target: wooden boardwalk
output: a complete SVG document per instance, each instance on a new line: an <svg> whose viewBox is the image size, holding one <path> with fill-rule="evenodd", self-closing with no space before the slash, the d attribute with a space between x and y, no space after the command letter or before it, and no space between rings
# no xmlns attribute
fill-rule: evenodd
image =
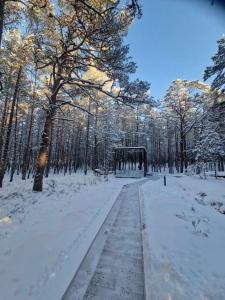
<svg viewBox="0 0 225 300"><path fill-rule="evenodd" d="M140 300L144 299L144 280L141 230L138 183L135 183L124 186L115 203L112 209L79 269L64 296L62 300L87 300L91 299L96 300Z"/></svg>

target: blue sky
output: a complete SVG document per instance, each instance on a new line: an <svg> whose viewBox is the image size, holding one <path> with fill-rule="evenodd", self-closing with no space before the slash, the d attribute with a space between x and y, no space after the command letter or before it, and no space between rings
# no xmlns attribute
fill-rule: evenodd
<svg viewBox="0 0 225 300"><path fill-rule="evenodd" d="M130 46L130 53L134 60L138 66L136 76L151 83L151 95L157 99L162 98L165 94L166 90L174 79L178 78L192 80L198 79L202 80L203 73L206 66L211 64L211 57L217 50L217 45L216 41L225 33L225 7L219 4L219 0L215 0L213 7L209 0L141 0L143 11L143 16L140 20L136 20L130 29L126 41Z"/></svg>

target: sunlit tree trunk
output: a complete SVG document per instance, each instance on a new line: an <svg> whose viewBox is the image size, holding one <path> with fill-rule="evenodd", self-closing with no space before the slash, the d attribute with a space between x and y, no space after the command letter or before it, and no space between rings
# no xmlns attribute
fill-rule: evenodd
<svg viewBox="0 0 225 300"><path fill-rule="evenodd" d="M37 191L38 192L42 191L43 181L44 172L46 164L48 151L49 146L51 137L51 133L52 123L53 112L47 112L47 114L45 122L44 129L42 133L42 138L38 156L37 161L36 169L34 178L33 191Z"/></svg>
<svg viewBox="0 0 225 300"><path fill-rule="evenodd" d="M51 130L51 136L50 143L49 147L48 156L46 167L45 176L47 178L49 176L51 164L52 152L52 148L53 138L52 140L53 134L53 129L54 127L52 123Z"/></svg>
<svg viewBox="0 0 225 300"><path fill-rule="evenodd" d="M61 79L56 79L53 86L52 90L52 94L50 98L49 99L49 108L46 113L46 115L44 127L41 137L41 143L38 154L36 168L34 177L33 190L33 191L40 192L42 191L43 183L43 179L46 165L48 152L51 138L52 123L53 121L51 120L55 117L56 111L56 106L55 108L57 93L59 92L60 80Z"/></svg>

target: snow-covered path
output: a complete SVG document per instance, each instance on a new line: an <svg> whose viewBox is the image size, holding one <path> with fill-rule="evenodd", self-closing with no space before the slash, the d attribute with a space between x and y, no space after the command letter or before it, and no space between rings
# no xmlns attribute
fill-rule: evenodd
<svg viewBox="0 0 225 300"><path fill-rule="evenodd" d="M44 190L41 194L32 192L32 180L21 181L20 176L16 176L13 183L6 182L4 189L0 191L0 299L9 300L60 300L81 263L94 238L98 232L117 198L123 185L137 181L126 178L118 180L111 176L108 181L90 174L86 176L79 174L65 175L52 175L44 181Z"/></svg>
<svg viewBox="0 0 225 300"><path fill-rule="evenodd" d="M103 300L118 300L135 299L139 300L144 299L144 278L143 267L142 244L141 227L139 197L139 183L125 185L105 222L82 264L79 270L72 281L62 300L82 300L94 299Z"/></svg>

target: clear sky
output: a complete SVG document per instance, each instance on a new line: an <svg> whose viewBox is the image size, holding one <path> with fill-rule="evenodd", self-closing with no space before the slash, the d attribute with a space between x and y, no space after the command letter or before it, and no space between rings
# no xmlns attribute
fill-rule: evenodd
<svg viewBox="0 0 225 300"><path fill-rule="evenodd" d="M220 4L224 1L214 0L213 7L210 0L141 0L143 11L143 15L140 20L136 20L130 29L126 41L130 46L130 53L134 60L138 64L138 69L136 74L140 79L149 81L151 84L151 95L157 99L162 98L165 94L166 90L174 79L178 78L191 80L202 79L203 73L206 66L211 64L211 57L217 50L217 45L216 41L225 33L225 5Z"/></svg>

